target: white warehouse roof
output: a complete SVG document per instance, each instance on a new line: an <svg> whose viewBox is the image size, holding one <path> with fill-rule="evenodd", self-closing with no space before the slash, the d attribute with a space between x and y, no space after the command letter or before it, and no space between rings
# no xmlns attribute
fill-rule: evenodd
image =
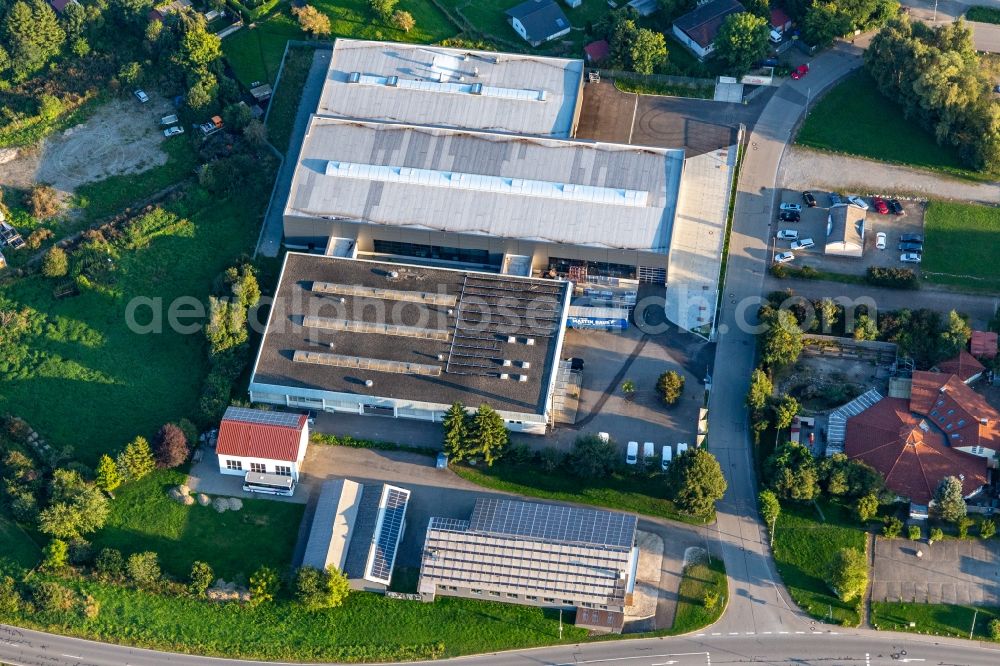
<svg viewBox="0 0 1000 666"><path fill-rule="evenodd" d="M579 108L583 73L583 61L557 58L383 42L337 39L316 114L323 115L445 127L456 127L498 132L563 137L572 137Z"/></svg>
<svg viewBox="0 0 1000 666"><path fill-rule="evenodd" d="M353 220L375 224L569 244L665 253L669 247L684 159L684 151L542 138L346 120L313 116L300 153L285 213L286 217Z"/></svg>

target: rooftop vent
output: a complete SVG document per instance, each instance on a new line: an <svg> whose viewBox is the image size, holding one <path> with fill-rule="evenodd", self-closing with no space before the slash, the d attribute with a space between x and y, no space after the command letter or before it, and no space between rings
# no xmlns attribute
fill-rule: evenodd
<svg viewBox="0 0 1000 666"><path fill-rule="evenodd" d="M986 418L980 418L980 424L984 426L988 425L988 419Z"/></svg>
<svg viewBox="0 0 1000 666"><path fill-rule="evenodd" d="M393 75L393 76L388 77L386 81L386 85L392 87L396 87L398 84L398 76Z"/></svg>
<svg viewBox="0 0 1000 666"><path fill-rule="evenodd" d="M519 361L519 366L523 369L527 369L531 367L531 366L530 362L521 360L523 361Z"/></svg>
<svg viewBox="0 0 1000 666"><path fill-rule="evenodd" d="M479 69L478 67L474 67L473 70L473 75L474 77L478 77L479 75Z"/></svg>
<svg viewBox="0 0 1000 666"><path fill-rule="evenodd" d="M374 383L373 380L369 379L367 380L365 380L365 386L369 388L373 387Z"/></svg>
<svg viewBox="0 0 1000 666"><path fill-rule="evenodd" d="M481 95L483 87L482 84L477 82L478 83L473 83L470 89L470 94L477 95Z"/></svg>
<svg viewBox="0 0 1000 666"><path fill-rule="evenodd" d="M437 358L440 361L444 361L445 359L445 355L443 354L439 354L438 353Z"/></svg>
<svg viewBox="0 0 1000 666"><path fill-rule="evenodd" d="M502 362L502 366L504 367L508 367L512 366L512 361L509 359L503 359Z"/></svg>
<svg viewBox="0 0 1000 666"><path fill-rule="evenodd" d="M507 337L507 341L509 344L513 344L517 342L517 337L512 335Z"/></svg>
<svg viewBox="0 0 1000 666"><path fill-rule="evenodd" d="M947 388L946 386L942 386L939 390L940 393L945 393L947 392Z"/></svg>
<svg viewBox="0 0 1000 666"><path fill-rule="evenodd" d="M535 339L533 338L525 338L525 339L524 343L529 346L534 346L535 344Z"/></svg>
<svg viewBox="0 0 1000 666"><path fill-rule="evenodd" d="M509 379L509 374L505 373L500 373L499 376L500 379L504 380Z"/></svg>
<svg viewBox="0 0 1000 666"><path fill-rule="evenodd" d="M528 376L523 374L522 374L517 376L518 381L521 382L527 382L528 380Z"/></svg>
<svg viewBox="0 0 1000 666"><path fill-rule="evenodd" d="M393 279L395 279L399 277L399 273L396 271L390 271L388 274L388 278Z"/></svg>
<svg viewBox="0 0 1000 666"><path fill-rule="evenodd" d="M539 101L546 101L547 95L547 91L542 89L539 93Z"/></svg>
<svg viewBox="0 0 1000 666"><path fill-rule="evenodd" d="M347 78L348 83L358 83L360 80L360 76L361 76L360 72L351 72Z"/></svg>

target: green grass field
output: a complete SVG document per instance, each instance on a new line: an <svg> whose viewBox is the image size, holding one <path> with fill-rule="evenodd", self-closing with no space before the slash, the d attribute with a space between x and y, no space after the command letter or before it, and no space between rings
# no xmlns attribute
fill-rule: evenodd
<svg viewBox="0 0 1000 666"><path fill-rule="evenodd" d="M0 514L0 575L12 566L17 569L31 569L39 562L41 554L39 547L31 538L31 537L6 516Z"/></svg>
<svg viewBox="0 0 1000 666"><path fill-rule="evenodd" d="M812 504L795 504L784 501L774 534L773 552L778 570L794 601L812 617L850 626L856 626L861 622L855 605L839 601L825 581L828 571L828 564L833 554L842 548L849 547L861 550L865 549L865 534L852 520L847 509L825 501L821 506L827 522L822 522L818 513Z"/></svg>
<svg viewBox="0 0 1000 666"><path fill-rule="evenodd" d="M310 48L292 48L288 50L280 82L269 104L267 123L268 134L271 144L284 153L287 149L305 82L313 61L315 50Z"/></svg>
<svg viewBox="0 0 1000 666"><path fill-rule="evenodd" d="M662 476L655 474L645 477L616 474L608 478L587 480L567 475L563 472L549 473L534 465L520 465L499 461L491 467L482 466L452 465L452 469L460 476L474 483L489 488L538 498L599 506L612 509L671 519L692 524L704 524L714 519L714 515L706 517L697 517L680 512L665 495L665 484Z"/></svg>
<svg viewBox="0 0 1000 666"><path fill-rule="evenodd" d="M245 500L242 511L218 513L212 508L198 505L184 506L170 499L166 491L186 481L186 473L178 470L161 470L138 482L117 489L108 523L92 540L95 548L114 547L126 554L146 550L157 551L163 571L185 580L194 561L199 560L210 564L217 575L229 580L239 577L245 581L260 566L266 564L284 572L290 564L304 505L263 499Z"/></svg>
<svg viewBox="0 0 1000 666"><path fill-rule="evenodd" d="M1000 209L986 206L938 201L932 201L928 206L925 216L925 252L921 266L922 277L929 282L956 286L964 288L994 292L1000 291L1000 276L996 264L996 252L1000 239Z"/></svg>
<svg viewBox="0 0 1000 666"><path fill-rule="evenodd" d="M984 176L964 169L956 151L938 145L931 133L924 130L913 121L905 120L901 106L880 94L873 79L865 71L859 71L843 80L814 104L796 138L797 144L823 150L860 156L884 162L896 163L945 172L962 177L979 178Z"/></svg>
<svg viewBox="0 0 1000 666"><path fill-rule="evenodd" d="M255 81L266 81L273 84L278 73L286 42L290 39L305 39L305 36L286 7L257 22L253 28L246 27L223 40L223 52L238 79L246 86Z"/></svg>
<svg viewBox="0 0 1000 666"><path fill-rule="evenodd" d="M966 20L971 21L996 24L1000 24L1000 9L979 5L975 5L968 8L965 16Z"/></svg>
<svg viewBox="0 0 1000 666"><path fill-rule="evenodd" d="M943 604L923 604L899 602L872 602L871 621L876 628L884 630L967 638L975 620L974 638L978 640L990 640L989 625L993 619L1000 619L1000 608L962 606Z"/></svg>
<svg viewBox="0 0 1000 666"><path fill-rule="evenodd" d="M294 661L375 662L426 659L555 644L560 642L558 613L537 608L464 599L441 598L431 604L390 599L372 593L353 593L342 608L313 612L287 600L252 608L233 604L217 605L190 598L159 596L143 592L93 583L82 584L101 604L100 616L94 620L70 619L68 624L49 627L60 633L166 650L236 658ZM562 643L575 643L586 639L587 631L572 627L571 618L565 620ZM29 616L16 623L37 627Z"/></svg>
<svg viewBox="0 0 1000 666"><path fill-rule="evenodd" d="M722 615L727 605L728 585L724 563L720 559L712 558L709 562L689 565L685 570L679 587L677 607L671 634L680 635L704 628L715 623ZM706 593L711 591L719 595L719 601L713 609L706 608L704 602Z"/></svg>
<svg viewBox="0 0 1000 666"><path fill-rule="evenodd" d="M39 335L24 340L36 359L19 376L6 378L0 400L0 412L17 413L56 446L73 445L77 459L92 466L103 451L115 452L138 433L150 437L165 422L194 414L204 369L204 342L201 333L182 335L166 327L166 309L175 298L188 295L205 303L213 278L242 254L251 250L259 231L259 211L268 192L258 193L258 199L218 200L196 186L176 208L192 222L175 236L156 238L148 248L122 254L111 274L114 283L104 288L84 289L79 296L58 300L53 297L53 282L37 275L4 286L4 297L46 315L46 324ZM126 308L134 298L162 299L164 326L161 334L137 334L126 323ZM147 307L139 310L135 319L146 324L152 320Z"/></svg>

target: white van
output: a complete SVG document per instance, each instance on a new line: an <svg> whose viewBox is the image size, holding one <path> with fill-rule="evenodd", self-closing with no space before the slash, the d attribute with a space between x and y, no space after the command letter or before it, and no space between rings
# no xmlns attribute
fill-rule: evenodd
<svg viewBox="0 0 1000 666"><path fill-rule="evenodd" d="M626 460L626 464L633 465L637 463L638 449L638 441L630 441L627 445Z"/></svg>
<svg viewBox="0 0 1000 666"><path fill-rule="evenodd" d="M678 456L682 455L684 453L688 450L688 444L686 443L678 443L677 446L677 452Z"/></svg>
<svg viewBox="0 0 1000 666"><path fill-rule="evenodd" d="M672 457L672 448L668 445L663 445L661 453L661 470L666 471L671 461Z"/></svg>
<svg viewBox="0 0 1000 666"><path fill-rule="evenodd" d="M655 446L653 442L645 442L643 446L643 458L647 460L651 458L655 455Z"/></svg>

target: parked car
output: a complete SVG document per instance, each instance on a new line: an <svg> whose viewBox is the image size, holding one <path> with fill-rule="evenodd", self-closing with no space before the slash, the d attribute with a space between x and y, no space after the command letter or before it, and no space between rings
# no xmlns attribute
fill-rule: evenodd
<svg viewBox="0 0 1000 666"><path fill-rule="evenodd" d="M677 454L680 455L684 453L688 450L688 444L686 443L678 443L677 446Z"/></svg>
<svg viewBox="0 0 1000 666"><path fill-rule="evenodd" d="M569 358L564 359L570 363L570 369L574 371L583 371L585 364L584 359L577 357L569 357Z"/></svg>
<svg viewBox="0 0 1000 666"><path fill-rule="evenodd" d="M148 96L142 89L138 89L134 91L135 98L136 97L140 103L146 103L150 100Z"/></svg>
<svg viewBox="0 0 1000 666"><path fill-rule="evenodd" d="M888 204L889 208L892 214L899 216L905 215L904 209L899 200L895 199L889 199Z"/></svg>
<svg viewBox="0 0 1000 666"><path fill-rule="evenodd" d="M807 249L815 246L814 240L811 238L804 238L804 239L793 241L791 244L791 249L794 250Z"/></svg>
<svg viewBox="0 0 1000 666"><path fill-rule="evenodd" d="M808 207L817 207L817 201L813 193L809 191L805 191L802 195L803 199Z"/></svg>
<svg viewBox="0 0 1000 666"><path fill-rule="evenodd" d="M885 250L887 237L885 232L878 232L876 235L876 242L875 247L880 250Z"/></svg>
<svg viewBox="0 0 1000 666"><path fill-rule="evenodd" d="M668 445L663 445L661 452L661 470L666 471L671 461L672 457L672 448Z"/></svg>
<svg viewBox="0 0 1000 666"><path fill-rule="evenodd" d="M798 239L798 231L790 229L780 229L775 237L779 240L786 240L793 241Z"/></svg>
<svg viewBox="0 0 1000 666"><path fill-rule="evenodd" d="M794 260L794 254L791 252L782 252L774 255L774 262L778 264L788 263Z"/></svg>
<svg viewBox="0 0 1000 666"><path fill-rule="evenodd" d="M175 124L179 122L178 116L176 114L173 114L162 117L160 123L163 126L167 126Z"/></svg>
<svg viewBox="0 0 1000 666"><path fill-rule="evenodd" d="M839 193L831 192L830 194L831 206L839 205L844 203L843 197Z"/></svg>
<svg viewBox="0 0 1000 666"><path fill-rule="evenodd" d="M801 204L794 203L784 202L780 204L779 209L782 211L788 211L801 212L802 208Z"/></svg>
<svg viewBox="0 0 1000 666"><path fill-rule="evenodd" d="M769 35L769 42L775 45L780 44L782 40L782 33L775 29L771 29Z"/></svg>
<svg viewBox="0 0 1000 666"><path fill-rule="evenodd" d="M785 222L800 222L800 213L795 211L783 211L779 213L778 220Z"/></svg>
<svg viewBox="0 0 1000 666"><path fill-rule="evenodd" d="M921 234L911 233L905 233L900 236L900 240L903 242L910 242L923 243L923 237Z"/></svg>
<svg viewBox="0 0 1000 666"><path fill-rule="evenodd" d="M626 464L633 465L637 463L638 457L638 441L631 441L627 443L626 460Z"/></svg>
<svg viewBox="0 0 1000 666"><path fill-rule="evenodd" d="M921 263L921 255L916 253L911 252L901 254L900 261L906 263Z"/></svg>
<svg viewBox="0 0 1000 666"><path fill-rule="evenodd" d="M876 196L872 198L873 204L877 211L881 214L888 214L889 210L888 206L885 200L880 197Z"/></svg>
<svg viewBox="0 0 1000 666"><path fill-rule="evenodd" d="M651 458L655 455L655 444L652 442L644 442L643 449L643 459L647 460Z"/></svg>
<svg viewBox="0 0 1000 666"><path fill-rule="evenodd" d="M174 126L163 130L164 137L170 137L184 133L184 128L180 126Z"/></svg>
<svg viewBox="0 0 1000 666"><path fill-rule="evenodd" d="M918 254L922 254L923 250L922 244L914 242L902 242L898 244L898 248L900 251L917 253Z"/></svg>
<svg viewBox="0 0 1000 666"><path fill-rule="evenodd" d="M797 67L791 74L791 79L798 80L804 77L809 71L809 64L804 64Z"/></svg>
<svg viewBox="0 0 1000 666"><path fill-rule="evenodd" d="M447 469L448 465L448 454L443 452L438 452L436 459L436 469Z"/></svg>
<svg viewBox="0 0 1000 666"><path fill-rule="evenodd" d="M848 202L855 206L860 208L864 210L869 210L869 205L861 197L857 196L848 196Z"/></svg>

